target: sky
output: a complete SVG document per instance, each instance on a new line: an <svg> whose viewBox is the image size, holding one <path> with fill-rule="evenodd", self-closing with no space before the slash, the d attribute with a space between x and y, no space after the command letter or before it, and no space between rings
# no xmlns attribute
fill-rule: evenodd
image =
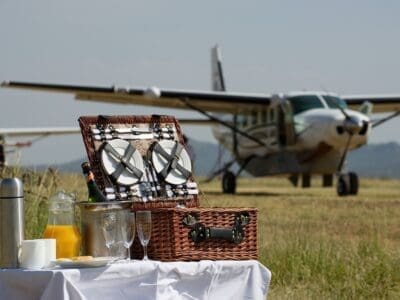
<svg viewBox="0 0 400 300"><path fill-rule="evenodd" d="M137 1L129 0L65 1L43 0L34 1L0 0L0 81L11 80L102 86L157 86L163 88L210 90L210 48L217 43L221 46L226 85L230 91L272 93L299 90L324 90L344 94L367 94L400 93L400 17L400 2L392 0L382 1L363 0L309 1L181 1L173 0ZM76 101L69 95L0 88L0 128L21 127L76 126L80 115L117 114L168 114L180 117L197 117L197 113L151 107L102 104ZM81 135L45 138L20 153L22 165L63 163L86 156ZM376 128L369 139L371 143L395 141L400 143L400 118ZM185 133L199 140L214 142L210 128L182 127Z"/></svg>

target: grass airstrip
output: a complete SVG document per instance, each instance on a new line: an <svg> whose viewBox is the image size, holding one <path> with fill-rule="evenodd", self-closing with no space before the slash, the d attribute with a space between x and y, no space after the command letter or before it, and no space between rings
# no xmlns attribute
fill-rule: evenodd
<svg viewBox="0 0 400 300"><path fill-rule="evenodd" d="M225 195L220 192L220 182L201 183L201 206L236 207L255 207L259 209L258 222L259 260L272 271L272 279L268 299L400 299L400 180L361 179L360 193L356 196L338 197L334 188L322 188L320 181L313 182L314 187L309 189L293 188L285 178L245 178L238 180L237 195ZM86 186L82 174L61 174L56 171L37 172L12 168L3 170L1 178L16 176L23 180L25 188L25 238L40 238L47 221L47 201L56 191L64 189L69 192L74 192L79 200L85 200L87 196Z"/></svg>

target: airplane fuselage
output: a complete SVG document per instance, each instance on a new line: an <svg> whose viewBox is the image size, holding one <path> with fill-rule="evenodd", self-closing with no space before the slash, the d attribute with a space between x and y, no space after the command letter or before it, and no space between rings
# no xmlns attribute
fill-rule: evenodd
<svg viewBox="0 0 400 300"><path fill-rule="evenodd" d="M243 165L246 171L255 176L307 173L314 174L331 174L337 172L339 164L345 151L357 148L367 143L368 136L371 131L370 121L368 116L360 112L347 109L339 97L330 93L318 92L302 92L281 95L270 105L261 111L245 111L241 114L236 116L233 122L239 129L258 139L263 145L236 133L224 126L214 126L213 131L214 136L225 148L229 150L239 163Z"/></svg>

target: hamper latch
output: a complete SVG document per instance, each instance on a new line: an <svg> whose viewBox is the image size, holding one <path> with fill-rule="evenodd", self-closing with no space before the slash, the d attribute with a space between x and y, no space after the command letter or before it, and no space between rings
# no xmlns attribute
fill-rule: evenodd
<svg viewBox="0 0 400 300"><path fill-rule="evenodd" d="M183 223L188 226L193 227L189 233L189 238L196 243L209 239L221 239L229 241L238 244L242 242L244 237L244 232L243 227L249 223L249 213L245 212L235 214L233 227L229 228L208 227L198 221L198 216L190 214L186 215L183 220Z"/></svg>

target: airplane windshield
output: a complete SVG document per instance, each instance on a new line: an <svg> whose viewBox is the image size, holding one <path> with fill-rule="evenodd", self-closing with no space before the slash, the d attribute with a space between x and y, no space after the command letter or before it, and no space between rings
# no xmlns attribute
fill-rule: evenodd
<svg viewBox="0 0 400 300"><path fill-rule="evenodd" d="M324 108L324 106L320 99L315 95L303 95L301 96L294 96L287 99L291 102L291 103L293 110L293 114L298 114L304 111L305 111L318 108Z"/></svg>
<svg viewBox="0 0 400 300"><path fill-rule="evenodd" d="M327 95L322 95L323 98L327 104L329 108L338 109L339 107L343 109L346 109L347 107L347 103L342 99L338 97Z"/></svg>

